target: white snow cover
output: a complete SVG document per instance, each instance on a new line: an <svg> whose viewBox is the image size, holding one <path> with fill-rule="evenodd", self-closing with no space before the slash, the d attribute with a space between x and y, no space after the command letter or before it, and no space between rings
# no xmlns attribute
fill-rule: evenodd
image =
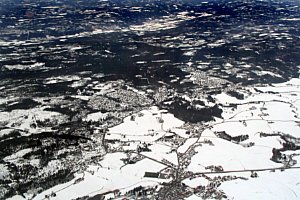
<svg viewBox="0 0 300 200"><path fill-rule="evenodd" d="M201 185L204 186L206 186L209 182L208 180L202 177L199 177L191 179L189 178L182 181L183 183L190 187L195 188Z"/></svg>
<svg viewBox="0 0 300 200"><path fill-rule="evenodd" d="M22 64L14 65L6 65L2 66L5 68L3 69L10 70L16 70L14 69L21 70L27 70L40 69L44 67L45 67L45 63L40 63L39 62L29 65L20 65Z"/></svg>
<svg viewBox="0 0 300 200"><path fill-rule="evenodd" d="M223 119L211 124L211 128L205 130L202 134L200 141L209 139L215 146L206 145L200 146L195 149L198 153L192 157L191 163L187 169L188 171L199 172L210 171L204 168L211 165L222 166L225 171L251 169L269 168L282 166L282 164L276 163L270 160L272 156L272 148L282 148L282 141L278 136L270 137L260 137L259 132L272 133L283 132L299 138L299 134L300 128L298 122L299 106L298 102L300 89L299 88L300 83L299 79L293 79L286 83L278 84L268 87L262 87L256 88L264 93L260 93L254 92L243 100L239 100L224 93L215 96L218 102L224 105L231 103L241 104L234 110L224 107ZM277 171L273 173L268 171L262 172L258 172L258 178L250 178L250 172L224 174L229 175L243 176L251 179L247 181L239 179L222 183L219 189L223 190L229 199L299 199L300 184L298 176L298 169L282 171ZM223 131L232 136L249 134L249 139L244 142L254 142L255 146L246 148L241 145L222 139L216 137L214 132ZM299 151L293 152L285 152L286 154L299 153ZM221 174L211 174L210 178ZM191 183L185 180L186 185ZM299 157L294 157L299 162ZM275 93L265 93L270 91Z"/></svg>
<svg viewBox="0 0 300 200"><path fill-rule="evenodd" d="M158 139L164 135L165 131L173 128L180 127L184 122L176 118L172 114L163 112L156 107L152 107L148 110L141 111L137 116L136 115L134 120L131 120L131 116L124 119L124 123L116 126L109 129L109 134L106 135L106 139L118 139L126 141L130 140L149 141L154 141ZM160 123L160 118L163 120Z"/></svg>
<svg viewBox="0 0 300 200"><path fill-rule="evenodd" d="M283 200L281 199L294 200L299 199L300 195L300 183L298 173L299 175L298 169L293 170L287 170L287 171L272 173L274 172L260 172L258 178L253 178L247 181L238 179L233 181L223 183L220 187L227 195L230 199L234 198L246 200L261 199Z"/></svg>
<svg viewBox="0 0 300 200"><path fill-rule="evenodd" d="M49 78L48 78L43 82L46 84L52 84L65 82L74 81L78 81L82 79L77 75L66 75L64 76L60 76Z"/></svg>
<svg viewBox="0 0 300 200"><path fill-rule="evenodd" d="M52 121L56 121L60 122L64 120L66 116L61 114L57 112L47 111L44 110L44 106L39 108L34 108L25 110L21 109L14 110L10 112L0 112L0 122L6 124L7 127L12 127L24 130L26 130L30 133L35 133L40 131L40 127L33 128L31 127L31 123L36 122L36 120L44 121L47 119L52 119ZM45 128L42 129L45 130ZM15 124L14 126L12 125ZM18 124L17 126L15 125Z"/></svg>
<svg viewBox="0 0 300 200"><path fill-rule="evenodd" d="M177 14L178 15L165 16L161 18L153 20L149 20L140 25L133 25L129 27L129 30L136 31L155 31L166 30L176 28L178 24L184 21L190 20L196 18L192 16L188 16L188 12L181 12Z"/></svg>
<svg viewBox="0 0 300 200"><path fill-rule="evenodd" d="M197 140L197 138L190 138L188 139L187 139L185 143L176 150L180 153L185 153L191 145L195 143Z"/></svg>
<svg viewBox="0 0 300 200"><path fill-rule="evenodd" d="M88 114L86 120L89 121L99 121L103 120L108 117L108 113L97 112L95 113Z"/></svg>
<svg viewBox="0 0 300 200"><path fill-rule="evenodd" d="M223 105L223 119L218 119L214 122L206 123L207 127L202 133L195 150L196 154L191 157L191 162L184 171L196 172L211 172L206 167L211 165L222 166L225 171L264 168L281 167L282 164L271 161L272 148L282 148L282 140L279 136L267 137L260 137L260 132L271 133L281 131L299 138L300 134L299 120L298 116L300 105L299 96L300 79L292 79L290 82L264 87L257 87L261 92L256 91L252 88L245 88L244 92L248 94L244 100L239 100L224 93L214 96L217 102ZM157 140L165 136L169 136L175 132L174 136L179 137L185 140L176 151L184 154L190 146L197 142L198 138L193 135L184 134L183 122L164 110L160 110L155 106L136 114L132 117L125 118L123 123L109 129L105 138L122 142L130 142L130 145L123 147L131 150L135 149L144 142L148 143L150 152L140 152L145 158L133 164L124 165L123 159L129 158L127 154L122 152L107 153L100 162L89 166L87 170L82 173L75 174L75 179L69 182L55 186L38 195L33 199L42 199L53 191L58 195L52 199L73 199L87 195L91 196L117 189L123 194L127 191L140 185L145 186L155 186L162 182L168 182L170 179L153 179L144 177L145 172L158 172L166 167L162 162L166 160L176 166L178 165L177 153L173 152L174 146L169 140ZM223 190L229 199L299 199L300 193L299 169L288 169L290 170L272 172L270 171L258 172L258 178L250 178L250 172L219 174L212 174L206 175L211 178L219 176L241 176L249 180L238 179L222 182L218 189ZM239 144L219 138L213 133L223 131L232 136L249 135L249 139ZM192 188L209 185L210 180L204 177L184 178L183 183ZM101 118L102 113L90 115L90 119L96 120ZM239 104L235 110L227 106L231 103ZM196 194L185 199L201 199ZM246 147L242 145L253 141L254 146ZM299 151L286 151L285 154L300 153ZM77 178L83 178L82 182L74 182ZM114 198L112 192L105 196ZM299 164L300 157L294 157ZM20 199L20 196L16 196L11 199ZM209 139L213 145L206 144ZM1 169L5 172L4 167L0 165ZM132 153L131 157L139 154ZM49 167L54 166L54 162Z"/></svg>
<svg viewBox="0 0 300 200"><path fill-rule="evenodd" d="M10 174L8 169L7 166L3 165L5 164L0 164L0 180L6 180L4 179L9 178L9 174Z"/></svg>
<svg viewBox="0 0 300 200"><path fill-rule="evenodd" d="M32 149L30 148L26 148L28 149L23 149L11 155L4 158L2 159L7 162L8 161L10 161L18 159L22 157L26 154L32 151Z"/></svg>
<svg viewBox="0 0 300 200"><path fill-rule="evenodd" d="M72 199L83 196L88 195L92 196L101 193L112 191L118 188L122 193L122 190L127 191L125 190L131 189L140 185L156 185L160 182L158 179L154 180L149 178L144 178L145 171L158 171L164 168L164 165L160 164L148 159L144 159L137 163L132 165L128 165L123 167L123 163L118 160L124 157L125 154L117 153L118 154L107 155L104 159L100 164L103 163L103 167L92 165L82 174L76 174L75 180L62 184L56 186L36 196L34 199L44 199L45 195L50 194L53 190L57 195L52 199ZM74 185L74 181L79 178L83 178L84 180L75 184Z"/></svg>
<svg viewBox="0 0 300 200"><path fill-rule="evenodd" d="M185 199L187 200L202 200L202 198L197 196L194 194L189 197Z"/></svg>

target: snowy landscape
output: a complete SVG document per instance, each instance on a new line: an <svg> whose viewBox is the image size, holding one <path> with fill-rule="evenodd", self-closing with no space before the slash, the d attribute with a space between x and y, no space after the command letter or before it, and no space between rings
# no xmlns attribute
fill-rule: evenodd
<svg viewBox="0 0 300 200"><path fill-rule="evenodd" d="M300 76L300 3L296 1L271 1L258 0L242 1L215 0L203 1L190 0L146 1L91 0L87 1L0 0L0 185L0 199L54 199L160 199L164 200L183 199L300 199Z"/></svg>

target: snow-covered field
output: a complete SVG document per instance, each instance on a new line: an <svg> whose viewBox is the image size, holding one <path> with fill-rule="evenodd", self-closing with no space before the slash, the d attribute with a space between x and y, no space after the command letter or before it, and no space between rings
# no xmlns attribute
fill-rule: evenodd
<svg viewBox="0 0 300 200"><path fill-rule="evenodd" d="M65 119L67 117L57 112L47 111L44 109L47 107L39 107L41 108L23 109L17 109L10 112L0 112L0 123L4 124L7 127L11 127L15 129L23 130L22 134L29 133L37 133L42 130L46 130L51 129L47 127L39 128L41 127L35 126L33 128L32 124L36 124L37 120L41 121L45 121L50 120L54 122L63 122ZM0 135L2 135L2 131L4 132L7 130L3 129L5 130L0 131Z"/></svg>
<svg viewBox="0 0 300 200"><path fill-rule="evenodd" d="M282 163L276 163L270 160L272 156L272 148L281 148L283 141L279 136L267 137L260 137L260 132L269 133L273 133L282 132L293 136L299 139L299 105L300 79L292 79L291 81L281 84L277 84L271 87L260 87L256 89L264 92L262 93L254 92L243 100L238 100L223 93L216 96L217 100L224 105L231 103L240 104L233 112L230 107L223 113L224 119L211 123L211 128L206 130L202 133L201 140L209 139L215 146L204 145L196 148L197 154L193 156L190 164L187 169L188 171L199 172L211 171L204 168L211 165L217 166L219 165L223 167L224 171L249 170L282 167ZM289 170L272 172L268 171L258 172L258 178L250 178L251 172L231 173L229 174L247 178L248 180L239 179L222 183L219 189L224 191L229 199L299 199L300 195L299 169L291 169ZM231 136L235 136L248 134L250 138L244 142L253 142L255 146L249 147L244 147L240 144L236 144L216 137L213 131L224 131ZM285 151L286 155L295 153L299 154L299 151ZM222 175L217 173L209 175L211 177ZM294 158L299 163L299 156ZM194 184L190 180L187 184ZM199 181L198 186L203 184ZM202 199L195 197L191 199ZM294 165L299 167L299 164Z"/></svg>
<svg viewBox="0 0 300 200"><path fill-rule="evenodd" d="M187 135L182 127L184 122L176 118L165 110L160 110L156 107L149 108L124 119L123 123L109 129L104 139L115 142L107 144L112 153L107 153L100 162L91 165L83 172L77 173L74 180L51 188L37 195L34 199L43 199L53 192L57 195L48 198L53 199L73 199L85 196L93 196L97 194L104 194L108 198L120 198L128 191L138 186L152 187L163 182L171 182L172 178L165 179L159 178L144 178L145 172L159 172L167 167L176 167L180 165L178 155L186 153L189 148L194 148L196 153L190 156L190 162L183 171L207 176L185 178L181 182L189 187L194 188L201 186L209 187L214 178L230 175L240 178L224 181L217 187L219 191L223 191L229 199L300 199L300 188L299 169L257 171L257 177L251 178L251 170L255 171L261 169L282 167L283 163L277 163L270 160L273 148L281 149L283 141L280 136L261 137L260 132L268 134L281 132L299 138L299 108L300 79L293 79L289 82L266 87L246 88L242 91L245 95L244 100L239 100L224 93L214 96L218 103L223 104L223 119L217 119L213 122L208 122L200 138L193 135ZM248 135L248 139L239 143L217 137L215 133L224 131L231 136ZM221 166L224 171L239 171L224 174L220 173L212 173L208 166ZM104 116L101 112L88 115L87 120L100 120ZM150 151L137 152L137 148L146 144ZM298 162L293 167L299 166L300 157L296 155L292 158ZM284 154L288 155L300 153L299 151L285 151ZM202 199L195 194L186 199ZM131 164L124 164L125 159L134 160ZM236 108L228 107L230 103L238 104ZM3 168L0 176L5 176L6 172ZM11 199L22 199L22 196L15 196ZM212 145L207 144L208 139ZM247 146L250 142L253 145Z"/></svg>

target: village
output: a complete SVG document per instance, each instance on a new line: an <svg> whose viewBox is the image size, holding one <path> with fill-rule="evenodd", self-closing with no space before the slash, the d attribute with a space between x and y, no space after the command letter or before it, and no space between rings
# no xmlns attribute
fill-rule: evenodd
<svg viewBox="0 0 300 200"><path fill-rule="evenodd" d="M120 168L133 166L145 159L155 162L164 166L161 170L157 171L147 170L147 166L143 169L144 173L142 178L146 179L161 180L164 187L137 186L131 190L116 190L100 194L108 198L134 198L139 199L155 197L159 199L186 198L192 195L198 194L200 198L213 198L220 199L228 197L224 191L218 188L225 182L230 182L234 180L241 180L246 181L252 179L259 178L260 174L268 171L278 173L293 168L298 162L294 159L300 154L283 155L279 152L297 148L297 143L298 139L283 133L274 133L272 134L260 133L260 138L255 139L254 135L230 135L225 131L212 131L214 135L209 137L208 132L215 129L214 126L227 122L212 122L195 124L183 123L174 123L180 125L176 129L168 127L168 113L164 111L158 111L157 108L151 108L150 111L143 111L127 117L122 124L112 128L109 128L103 131L105 136L102 140L107 154L124 153L124 158L120 159L122 162ZM237 170L238 174L234 175L232 168L227 172L223 165L211 165L203 166L203 171L200 173L191 170L191 166L195 165L192 160L201 148L215 147L215 141L222 140L228 141L233 145L239 145L245 151L252 148L256 148L257 139L272 136L280 136L290 144L290 141L294 141L296 146L284 145L283 149L274 150L269 152L269 160L279 164L275 168L273 164L265 168L249 168ZM165 154L166 157L161 157L157 155L155 146L162 143L167 144L169 147ZM247 124L251 122L251 117L255 118L254 114L244 116L247 118L236 120L247 129ZM187 180L195 180L200 178L206 182L193 187ZM151 127L143 118L156 121L156 122L151 121ZM256 108L253 105L249 110L255 112ZM222 176L223 173L229 173L229 175ZM210 174L216 174L212 178ZM233 119L229 118L229 122ZM145 129L150 127L153 129ZM116 130L120 130L119 134Z"/></svg>

